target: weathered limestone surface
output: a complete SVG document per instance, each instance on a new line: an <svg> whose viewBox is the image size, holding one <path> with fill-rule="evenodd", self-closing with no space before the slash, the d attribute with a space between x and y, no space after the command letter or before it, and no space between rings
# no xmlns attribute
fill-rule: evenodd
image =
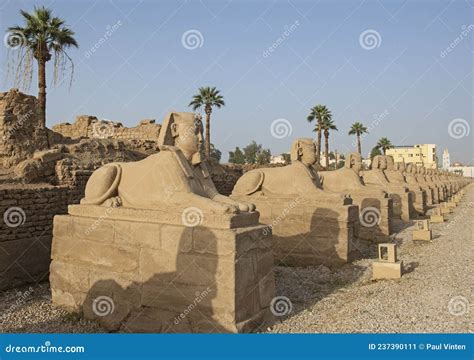
<svg viewBox="0 0 474 360"><path fill-rule="evenodd" d="M79 115L73 124L63 123L53 126L52 130L55 132L60 134L65 137L70 137L71 139L84 138L109 138L121 140L152 140L157 141L159 136L161 125L155 124L155 120L151 119L147 119L141 120L138 126L131 128L126 128L120 123L111 121L101 120L94 116L84 115Z"/></svg>
<svg viewBox="0 0 474 360"><path fill-rule="evenodd" d="M392 232L393 200L388 197L388 193L372 189L362 183L359 174L362 167L362 160L360 154L356 153L349 153L346 157L345 167L334 171L322 171L318 173L320 177L323 189L327 191L342 194L350 194L354 204L359 206L360 217L359 239L377 242L384 242Z"/></svg>
<svg viewBox="0 0 474 360"><path fill-rule="evenodd" d="M86 316L97 320L111 331L119 329L135 332L241 332L254 331L273 322L269 308L271 300L275 296L271 231L262 225L239 226L249 219L230 221L225 229L206 226L187 227L183 225L170 225L170 216L175 216L175 224L181 222L182 214L170 212L165 219L160 211L147 210L155 215L142 220L143 213L139 210L80 205L71 207L70 213L74 213L74 208L82 208L95 216L64 215L55 217L50 281L54 303L65 306L74 311L83 311ZM114 311L102 317L96 307L101 298L114 306ZM203 214L204 219L213 214ZM128 217L135 220L122 220Z"/></svg>
<svg viewBox="0 0 474 360"><path fill-rule="evenodd" d="M261 215L261 222L267 224L272 229L275 241L274 251L276 263L291 266L303 266L324 264L330 266L336 266L350 261L356 247L359 225L358 207L352 204L352 199L340 195L322 191L316 171L311 167L315 161L314 145L311 139L298 139L293 143L292 152L292 165L276 168L263 168L247 172L239 180L235 186L231 197L237 200L255 203Z"/></svg>
<svg viewBox="0 0 474 360"><path fill-rule="evenodd" d="M400 218L406 221L418 217L416 210L413 204L414 200L414 195L409 191L408 187L390 183L387 178L384 172L387 168L387 160L385 156L378 155L373 158L370 170L364 171L362 173L363 181L365 185L371 188L380 190L387 191L393 200L393 214L395 218Z"/></svg>
<svg viewBox="0 0 474 360"><path fill-rule="evenodd" d="M14 165L32 155L34 151L46 148L48 145L48 137L47 129L43 127L39 116L37 99L33 96L26 95L18 91L18 89L10 89L12 90L0 94L0 165L7 167Z"/></svg>

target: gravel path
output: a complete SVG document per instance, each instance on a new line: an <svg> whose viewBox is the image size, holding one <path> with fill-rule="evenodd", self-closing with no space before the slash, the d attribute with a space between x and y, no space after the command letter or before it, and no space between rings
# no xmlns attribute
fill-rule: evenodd
<svg viewBox="0 0 474 360"><path fill-rule="evenodd" d="M472 296L474 286L473 249L474 183L460 204L448 218L448 222L433 225L433 243L412 243L411 238L412 225L395 235L395 240L399 246L399 258L403 261L406 272L400 280L371 281L371 260L363 259L334 270L324 267L292 268L280 267L276 268L277 286L277 295L286 297L291 300L292 311L274 326L269 332L281 333L388 332L470 332L474 330L472 317L474 300ZM0 294L0 332L47 332L86 333L103 331L97 324L70 314L51 304L48 282L11 290Z"/></svg>
<svg viewBox="0 0 474 360"><path fill-rule="evenodd" d="M474 331L473 310L474 269L472 262L474 258L473 243L474 189L472 184L463 200L443 224L433 224L433 241L429 243L414 243L411 239L412 226L395 235L395 240L399 246L398 253L407 272L398 280L371 281L371 260L364 259L345 266L336 272L323 267L315 268L277 268L277 295L289 297L293 308L292 312L270 331L278 333L322 333L341 332L345 333L414 332L470 332Z"/></svg>

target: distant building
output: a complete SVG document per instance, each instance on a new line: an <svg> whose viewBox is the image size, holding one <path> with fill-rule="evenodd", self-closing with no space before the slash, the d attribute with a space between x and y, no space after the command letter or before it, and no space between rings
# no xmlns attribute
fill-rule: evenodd
<svg viewBox="0 0 474 360"><path fill-rule="evenodd" d="M474 176L474 166L465 166L459 162L455 162L452 167L451 165L447 170L456 174L463 175L461 176L473 178Z"/></svg>
<svg viewBox="0 0 474 360"><path fill-rule="evenodd" d="M272 164L284 164L286 163L284 155L290 156L289 152L284 154L279 155L276 156L272 156L270 162Z"/></svg>
<svg viewBox="0 0 474 360"><path fill-rule="evenodd" d="M385 155L389 155L393 156L395 162L399 162L412 163L419 166L423 165L427 168L438 168L437 162L436 149L436 144L414 144L416 145L402 146L396 146L387 150Z"/></svg>
<svg viewBox="0 0 474 360"><path fill-rule="evenodd" d="M449 169L451 165L450 162L450 157L448 149L444 149L443 153L442 164L442 168L445 169Z"/></svg>

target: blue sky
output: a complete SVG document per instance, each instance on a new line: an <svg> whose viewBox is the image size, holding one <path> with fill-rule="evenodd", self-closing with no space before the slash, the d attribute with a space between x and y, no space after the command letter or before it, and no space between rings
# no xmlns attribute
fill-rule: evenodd
<svg viewBox="0 0 474 360"><path fill-rule="evenodd" d="M199 86L217 86L225 98L226 106L213 112L212 141L226 156L228 151L256 140L276 154L289 150L293 138L314 136L312 126L305 120L310 108L318 103L330 107L339 130L331 134L331 148L345 153L354 150L354 139L346 135L351 123L359 121L370 127L370 134L363 139L363 153L367 154L381 136L386 136L395 144L436 143L439 155L448 146L452 159L473 164L473 36L474 32L473 1L247 1L55 1L46 2L6 1L2 2L0 22L2 29L21 22L18 9L31 10L34 5L46 5L66 21L76 33L80 48L69 52L75 63L74 83L70 91L67 82L56 88L48 87L48 125L73 121L77 114L88 114L134 126L142 118L155 118L159 123L169 110L187 111L190 99ZM198 35L198 48L183 45L183 34L191 29ZM272 125L276 119L284 119L288 137L274 136ZM463 119L461 134L470 133L466 136L450 136L449 127L455 119ZM2 72L0 90L5 91L12 86ZM36 75L28 93L36 94ZM5 64L6 48L2 46L2 59ZM113 25L115 30L101 42ZM367 42L360 35L368 30ZM99 43L93 54L87 51Z"/></svg>

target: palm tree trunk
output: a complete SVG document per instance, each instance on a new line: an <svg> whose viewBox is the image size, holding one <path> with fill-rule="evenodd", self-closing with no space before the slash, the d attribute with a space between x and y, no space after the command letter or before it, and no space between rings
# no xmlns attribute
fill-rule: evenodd
<svg viewBox="0 0 474 360"><path fill-rule="evenodd" d="M46 126L46 61L42 56L38 60L38 99L40 111L41 126L42 125L44 129Z"/></svg>
<svg viewBox="0 0 474 360"><path fill-rule="evenodd" d="M321 143L322 133L322 131L319 120L318 122L317 133L317 141L316 146L317 150L316 159L317 164L320 164Z"/></svg>
<svg viewBox="0 0 474 360"><path fill-rule="evenodd" d="M327 171L329 168L329 132L327 131L326 130L324 134L325 138L325 165Z"/></svg>
<svg viewBox="0 0 474 360"><path fill-rule="evenodd" d="M205 143L205 154L207 159L211 158L210 157L210 147L211 143L210 138L210 119L212 110L211 108L206 106L205 110L206 116L206 124Z"/></svg>
<svg viewBox="0 0 474 360"><path fill-rule="evenodd" d="M361 145L360 134L357 133L357 139L358 151L360 155L362 155L361 150Z"/></svg>

